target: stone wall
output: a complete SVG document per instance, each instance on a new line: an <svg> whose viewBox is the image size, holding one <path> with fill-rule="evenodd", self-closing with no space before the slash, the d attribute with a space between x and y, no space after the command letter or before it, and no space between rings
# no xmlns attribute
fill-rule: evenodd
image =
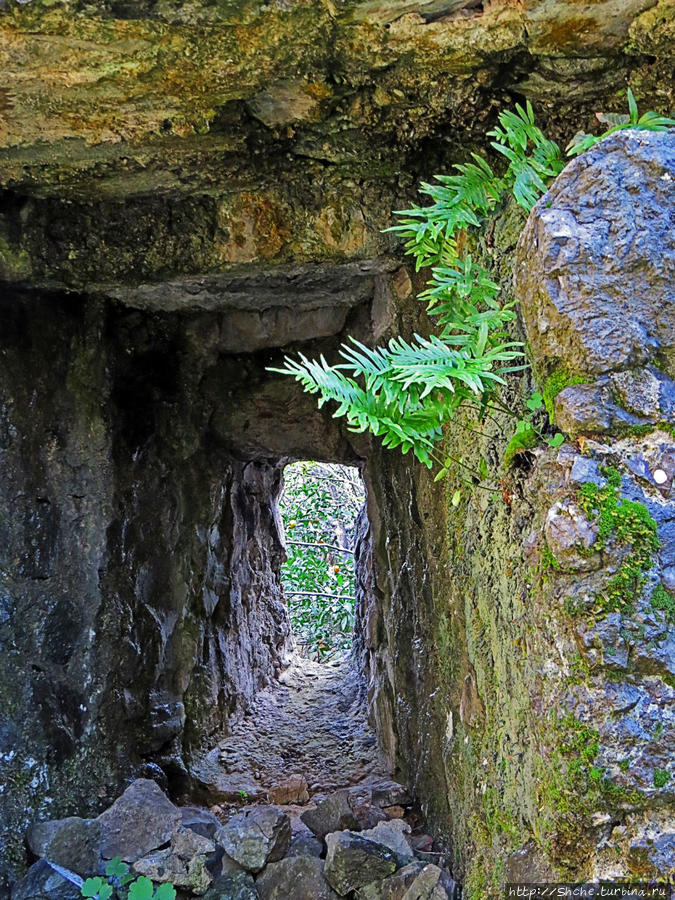
<svg viewBox="0 0 675 900"><path fill-rule="evenodd" d="M448 428L447 451L458 461L449 480L437 486L427 474L391 455L371 455L368 467L373 496L376 591L364 616L371 698L380 733L399 770L416 791L437 831L445 836L468 897L497 896L504 882L632 876L663 877L675 870L673 739L674 590L672 577L675 459L672 403L673 287L667 275L675 260L667 192L675 171L671 134L615 136L569 166L531 214L515 251L523 216L512 211L498 218L478 248L509 296L516 286L537 375L556 423L566 429L575 409L574 440L555 450L543 444L516 456L513 468L503 466L505 445L515 430L514 420L494 409L480 424L467 415ZM501 399L518 411L537 382L527 373L511 383ZM613 384L606 416L598 397Z"/></svg>

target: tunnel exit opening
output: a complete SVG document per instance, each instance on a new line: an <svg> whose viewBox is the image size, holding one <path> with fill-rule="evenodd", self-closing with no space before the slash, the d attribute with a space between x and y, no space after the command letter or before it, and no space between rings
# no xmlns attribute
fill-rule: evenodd
<svg viewBox="0 0 675 900"><path fill-rule="evenodd" d="M359 518L363 512L365 501L365 488L361 473L357 467L313 461L301 461L287 465L284 470L284 482L279 505L285 536L287 558L281 569L281 580L290 618L294 642L299 655L319 662L333 662L350 652L353 639L357 588L356 549Z"/></svg>

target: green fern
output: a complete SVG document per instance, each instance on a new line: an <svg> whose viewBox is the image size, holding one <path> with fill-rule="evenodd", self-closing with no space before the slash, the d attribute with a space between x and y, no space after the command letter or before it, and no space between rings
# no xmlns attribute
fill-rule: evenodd
<svg viewBox="0 0 675 900"><path fill-rule="evenodd" d="M528 212L566 165L559 147L536 126L531 103L499 113L497 126L487 134L492 148L507 161L504 173L498 177L485 159L472 153L472 161L454 166L455 174L436 176L435 183L423 183L419 191L431 199L430 205L396 212L399 222L387 230L402 238L406 252L414 257L417 270L431 268L431 279L419 297L440 331L427 339L416 334L413 343L394 337L386 347L370 348L354 340L339 349L339 362L330 366L322 356L315 362L300 354L298 359L285 358L283 367L271 370L297 379L309 393L319 393L319 406L330 400L338 404L334 416L345 416L351 431L368 431L382 438L384 446L410 452L430 468L435 460L434 446L443 438L443 427L462 404L477 403L483 410L492 394L508 373L523 369L521 345L508 339L505 328L515 316L514 303L499 302L500 287L464 248L467 242L457 240L460 232L478 229L496 210L508 193ZM573 156L622 127L662 130L675 122L651 112L639 117L634 97L628 90L629 114L625 117L605 117L611 128L600 137L586 137L567 152ZM441 462L441 473L448 467Z"/></svg>
<svg viewBox="0 0 675 900"><path fill-rule="evenodd" d="M639 116L638 108L632 91L628 87L627 94L629 109L628 115L614 114L607 114L599 116L600 120L612 125L609 129L599 136L589 135L576 135L572 142L567 147L567 156L574 156L584 152L589 149L609 135L621 130L640 130L663 131L675 125L675 119L664 116L651 111Z"/></svg>

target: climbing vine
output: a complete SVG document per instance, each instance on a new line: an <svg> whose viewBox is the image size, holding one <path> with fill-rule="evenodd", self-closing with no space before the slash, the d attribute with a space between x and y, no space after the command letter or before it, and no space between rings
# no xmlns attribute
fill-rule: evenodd
<svg viewBox="0 0 675 900"><path fill-rule="evenodd" d="M412 452L427 468L438 464L440 478L449 468L436 449L443 436L443 427L462 406L473 405L484 412L509 373L524 368L522 344L508 339L506 328L515 315L515 301L500 300L500 288L485 268L472 258L469 239L511 194L522 208L529 212L567 163L557 143L547 139L536 123L531 103L499 113L497 126L487 133L490 147L506 161L505 169L499 175L481 155L473 153L469 162L456 165L454 174L436 176L434 183L423 183L419 190L433 202L396 213L400 221L389 229L404 240L405 251L415 259L416 269L429 268L432 275L419 299L424 302L435 331L427 338L417 334L412 341L394 337L387 346L371 348L352 338L340 348L340 362L330 365L322 355L318 360L285 357L283 366L271 370L297 379L308 393L319 394L319 406L330 400L337 404L335 416L345 416L352 431L369 431L382 439L384 446ZM640 118L634 97L628 89L629 114L600 117L610 128L600 136L578 135L566 156L576 156L613 132L628 128L663 130L675 124L673 120L649 111ZM537 435L528 419L518 433L519 442L531 445Z"/></svg>

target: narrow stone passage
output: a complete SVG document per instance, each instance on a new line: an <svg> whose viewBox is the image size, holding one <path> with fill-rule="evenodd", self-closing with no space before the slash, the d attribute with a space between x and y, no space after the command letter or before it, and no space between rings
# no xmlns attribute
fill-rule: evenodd
<svg viewBox="0 0 675 900"><path fill-rule="evenodd" d="M348 655L331 664L321 664L295 655L279 679L257 695L249 714L233 726L230 734L220 739L215 747L195 761L190 768L192 783L202 799L213 802L264 799L269 796L275 797L292 776L300 776L306 784L310 795L360 783L369 776L385 777L385 771L378 754L375 736L367 721L362 678Z"/></svg>

